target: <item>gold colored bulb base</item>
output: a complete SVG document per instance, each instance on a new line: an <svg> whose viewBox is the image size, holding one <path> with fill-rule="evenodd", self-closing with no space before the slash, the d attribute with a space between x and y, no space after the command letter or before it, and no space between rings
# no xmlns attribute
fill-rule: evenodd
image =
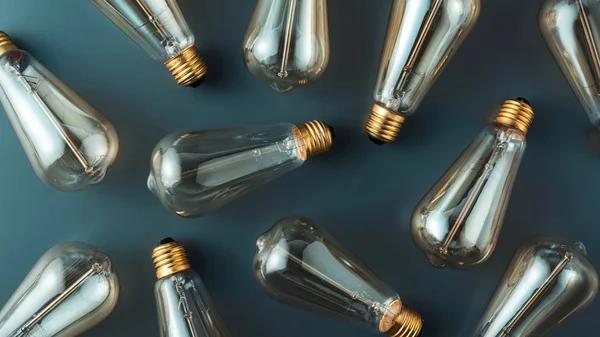
<svg viewBox="0 0 600 337"><path fill-rule="evenodd" d="M0 30L0 55L1 55L9 51L15 50L19 49L18 48L14 43L10 37L4 32Z"/></svg>
<svg viewBox="0 0 600 337"><path fill-rule="evenodd" d="M389 336L396 337L417 337L421 333L422 327L423 322L421 316L415 311L404 306L401 309L400 314L396 317L395 322L391 329L386 332Z"/></svg>
<svg viewBox="0 0 600 337"><path fill-rule="evenodd" d="M179 242L170 239L166 239L161 241L157 247L153 250L152 257L156 271L156 275L158 279L164 278L177 273L191 269L184 246Z"/></svg>
<svg viewBox="0 0 600 337"><path fill-rule="evenodd" d="M396 138L400 130L405 119L405 117L386 108L378 104L375 104L366 124L366 129L371 139L377 142L386 143L393 142Z"/></svg>
<svg viewBox="0 0 600 337"><path fill-rule="evenodd" d="M307 157L311 157L317 155L327 152L331 149L333 143L334 135L333 128L321 121L315 120L296 127L300 133Z"/></svg>
<svg viewBox="0 0 600 337"><path fill-rule="evenodd" d="M518 99L505 101L494 121L495 124L497 124L518 129L526 134L533 121L534 116L534 112L527 100L520 98L516 98Z"/></svg>
<svg viewBox="0 0 600 337"><path fill-rule="evenodd" d="M207 71L207 67L202 59L201 59L195 46L190 46L182 51L172 58L165 62L165 66L169 69L178 84L185 86L193 86L203 79Z"/></svg>

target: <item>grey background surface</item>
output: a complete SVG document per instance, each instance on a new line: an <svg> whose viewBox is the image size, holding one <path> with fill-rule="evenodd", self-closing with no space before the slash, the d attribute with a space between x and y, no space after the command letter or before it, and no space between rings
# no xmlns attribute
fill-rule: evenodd
<svg viewBox="0 0 600 337"><path fill-rule="evenodd" d="M426 319L424 337L462 337L470 335L516 248L527 238L539 235L555 235L584 241L592 260L600 264L598 215L600 157L590 144L590 123L544 44L536 23L540 1L484 0L478 24L422 104L417 114L407 121L398 142L379 148L369 142L362 128L368 111L392 1L332 0L328 3L332 58L326 75L316 86L279 95L250 76L241 60L241 44L256 2L252 0L183 0L179 1L197 38L197 45L210 68L206 83L197 89L179 87L160 63L153 61L86 0L0 0L0 28L113 121L120 134L122 156L103 184L72 195L47 188L35 175L4 112L0 116L0 237L0 303L5 303L38 258L53 245L70 239L91 243L112 257L118 270L122 288L119 303L111 317L83 336L157 336L158 330L153 287L155 280L150 254L157 240L169 235L185 243L219 310L235 336L290 337L313 336L369 336L361 329L274 302L261 293L253 279L251 266L256 238L282 216L303 215L316 219L401 294L404 301L420 311ZM201 219L183 220L167 212L146 188L150 152L162 136L175 131L285 122L300 123L319 118L336 127L338 135L334 150L246 198ZM528 147L514 189L497 251L486 265L466 272L433 269L414 246L408 228L408 220L416 203L491 118L503 100L518 96L528 97L537 114L528 139ZM592 336L600 310L600 300L568 322L552 336Z"/></svg>

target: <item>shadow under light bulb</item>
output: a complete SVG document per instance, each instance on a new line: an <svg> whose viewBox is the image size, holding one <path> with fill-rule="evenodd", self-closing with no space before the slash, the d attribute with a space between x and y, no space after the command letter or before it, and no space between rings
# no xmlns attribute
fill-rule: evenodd
<svg viewBox="0 0 600 337"><path fill-rule="evenodd" d="M190 266L184 246L170 237L159 242L152 255L158 280L155 285L155 293L157 304L161 337L226 337L230 335L221 319L218 315L207 291L199 275Z"/></svg>
<svg viewBox="0 0 600 337"><path fill-rule="evenodd" d="M296 88L309 85L319 80L325 72L329 61L330 51L326 0L259 0L244 40L243 55L246 66L252 75L259 80L268 84L275 90L279 92L287 92Z"/></svg>
<svg viewBox="0 0 600 337"><path fill-rule="evenodd" d="M119 142L117 133L111 122L97 110L86 102L33 58L28 52L18 49L8 35L0 31L0 100L37 175L49 186L62 191L77 191L101 182L116 160L119 152Z"/></svg>
<svg viewBox="0 0 600 337"><path fill-rule="evenodd" d="M387 35L381 58L378 78L374 93L374 105L366 125L366 129L372 141L379 145L394 141L406 117L413 114L445 66L474 26L480 12L480 0L394 0L387 31Z"/></svg>
<svg viewBox="0 0 600 337"><path fill-rule="evenodd" d="M79 335L98 324L110 314L116 305L119 293L119 285L117 276L109 257L99 252L92 246L77 242L65 242L52 248L43 255L0 312L0 336L13 337L47 337L58 336L63 337Z"/></svg>
<svg viewBox="0 0 600 337"><path fill-rule="evenodd" d="M254 259L254 275L261 289L271 297L285 304L296 306L344 320L350 321L366 327L372 331L397 337L418 337L422 329L422 320L419 314L403 305L398 294L374 275L372 271L337 242L334 237L323 228L311 220L300 218L285 218L278 222L257 240L257 249Z"/></svg>
<svg viewBox="0 0 600 337"><path fill-rule="evenodd" d="M179 85L197 87L202 83L207 70L206 66L195 47L195 38L184 17L176 0L89 0L136 43L155 59L165 64Z"/></svg>
<svg viewBox="0 0 600 337"><path fill-rule="evenodd" d="M152 154L150 175L148 179L148 187L161 201L167 209L183 217L198 217L213 211L300 166L310 157L326 152L331 148L333 141L333 129L319 121L313 121L302 125L281 124L235 128L220 130L195 131L171 134L159 142Z"/></svg>
<svg viewBox="0 0 600 337"><path fill-rule="evenodd" d="M416 244L435 267L468 268L485 262L492 254L497 242L515 178L526 146L525 137L535 114L525 99L507 100L500 110L492 125L486 127L480 135L475 139L418 204L412 216L411 225L412 236Z"/></svg>
<svg viewBox="0 0 600 337"><path fill-rule="evenodd" d="M572 243L556 238L539 238L522 245L515 255L487 308L473 337L533 337L544 336L571 316L587 307L594 299L598 290L598 274L588 258L584 246L580 242Z"/></svg>
<svg viewBox="0 0 600 337"><path fill-rule="evenodd" d="M600 23L600 0L545 0L541 7L539 15L539 23L542 34L552 54L579 100L586 111L590 120L595 127L600 128L600 54L599 50L600 42L600 32L598 31Z"/></svg>

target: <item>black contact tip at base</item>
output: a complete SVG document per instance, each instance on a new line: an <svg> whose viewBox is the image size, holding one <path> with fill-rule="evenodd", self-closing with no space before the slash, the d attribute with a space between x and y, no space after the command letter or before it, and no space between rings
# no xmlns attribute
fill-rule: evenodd
<svg viewBox="0 0 600 337"><path fill-rule="evenodd" d="M379 146L385 145L387 143L385 142L384 142L372 136L369 136L369 140L373 143Z"/></svg>
<svg viewBox="0 0 600 337"><path fill-rule="evenodd" d="M170 243L174 242L176 241L172 238L168 237L169 238L165 238L159 241L157 245L158 246L164 245Z"/></svg>
<svg viewBox="0 0 600 337"><path fill-rule="evenodd" d="M531 105L529 101L526 99L522 97L518 97L517 99L516 97L516 100L526 104L529 105Z"/></svg>
<svg viewBox="0 0 600 337"><path fill-rule="evenodd" d="M335 141L336 137L336 132L335 128L332 127L328 125L328 128L331 134L333 140L334 139Z"/></svg>
<svg viewBox="0 0 600 337"><path fill-rule="evenodd" d="M202 78L191 84L189 86L193 88L197 88L202 85L205 81L205 77L202 77Z"/></svg>

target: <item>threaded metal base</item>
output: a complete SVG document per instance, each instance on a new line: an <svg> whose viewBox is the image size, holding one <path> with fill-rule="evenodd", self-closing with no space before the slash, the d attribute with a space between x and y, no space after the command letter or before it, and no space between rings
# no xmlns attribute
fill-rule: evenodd
<svg viewBox="0 0 600 337"><path fill-rule="evenodd" d="M494 121L495 124L498 124L519 129L526 134L533 121L534 115L534 111L526 100L521 98L516 98L518 99L505 101Z"/></svg>
<svg viewBox="0 0 600 337"><path fill-rule="evenodd" d="M179 272L185 271L191 269L184 246L179 242L169 239L165 239L153 250L152 257L156 271L156 275L158 279L164 278Z"/></svg>
<svg viewBox="0 0 600 337"><path fill-rule="evenodd" d="M4 32L0 30L0 55L12 50L17 50L18 48L14 43L10 37Z"/></svg>
<svg viewBox="0 0 600 337"><path fill-rule="evenodd" d="M386 332L389 336L396 337L418 337L422 329L422 319L420 315L415 311L407 307L403 306L401 310L399 315L396 317L394 326L390 330Z"/></svg>
<svg viewBox="0 0 600 337"><path fill-rule="evenodd" d="M334 136L333 129L322 121L316 120L297 126L306 154L306 157L310 157L327 152L331 149Z"/></svg>
<svg viewBox="0 0 600 337"><path fill-rule="evenodd" d="M180 85L187 86L192 86L203 78L207 71L207 67L199 55L195 47L196 46L190 46L182 51L178 54L165 62L165 66L169 69L175 79Z"/></svg>
<svg viewBox="0 0 600 337"><path fill-rule="evenodd" d="M372 111L366 124L366 130L371 138L384 143L388 143L394 141L400 130L405 119L405 117L377 104L372 107Z"/></svg>

